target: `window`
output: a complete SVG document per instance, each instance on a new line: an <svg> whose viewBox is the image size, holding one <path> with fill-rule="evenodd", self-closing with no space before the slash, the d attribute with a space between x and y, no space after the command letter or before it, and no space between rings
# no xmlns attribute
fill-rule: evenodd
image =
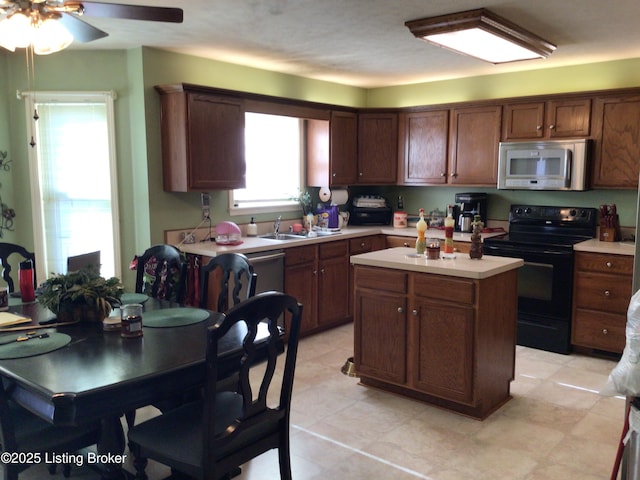
<svg viewBox="0 0 640 480"><path fill-rule="evenodd" d="M33 92L22 94L25 98L29 134L33 140L33 147L29 151L30 178L31 182L36 261L38 278L47 278L53 273L64 273L67 269L67 257L97 250L101 251L101 274L106 277L120 276L120 263L113 113L113 93L89 93Z"/></svg>
<svg viewBox="0 0 640 480"><path fill-rule="evenodd" d="M245 148L246 170L246 188L233 190L229 194L230 213L234 215L280 211L286 211L300 209L296 199L303 188L303 130L304 120L294 117L246 112L245 117Z"/></svg>

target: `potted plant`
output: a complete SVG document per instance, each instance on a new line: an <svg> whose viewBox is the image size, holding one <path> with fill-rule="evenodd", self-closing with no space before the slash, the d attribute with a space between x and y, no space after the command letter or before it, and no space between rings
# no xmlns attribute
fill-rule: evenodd
<svg viewBox="0 0 640 480"><path fill-rule="evenodd" d="M114 277L106 279L98 274L95 269L86 268L77 271L73 271L66 274L54 274L40 286L37 298L38 303L51 310L57 317L60 322L83 321L101 321L108 316L113 307L120 304L120 298L124 290L124 286L118 278Z"/></svg>

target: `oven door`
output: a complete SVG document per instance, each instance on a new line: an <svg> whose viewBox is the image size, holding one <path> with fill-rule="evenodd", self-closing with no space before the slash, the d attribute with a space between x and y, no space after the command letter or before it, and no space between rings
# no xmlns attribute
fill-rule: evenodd
<svg viewBox="0 0 640 480"><path fill-rule="evenodd" d="M573 251L532 246L504 245L489 244L484 246L485 254L519 258L524 259L524 266L518 270L518 344L567 354L570 349L570 334L573 281Z"/></svg>

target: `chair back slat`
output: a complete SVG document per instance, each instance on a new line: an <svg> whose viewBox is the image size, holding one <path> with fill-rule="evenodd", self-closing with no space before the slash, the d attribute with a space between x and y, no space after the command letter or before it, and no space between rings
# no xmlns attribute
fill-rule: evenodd
<svg viewBox="0 0 640 480"><path fill-rule="evenodd" d="M245 255L237 253L224 253L214 257L204 266L200 268L200 306L203 308L208 308L208 298L210 279L216 272L219 272L221 277L220 288L218 292L216 307L217 311L224 312L228 310L231 306L236 305L242 301L255 295L257 283L257 274L254 273L253 268L248 259ZM233 289L230 290L231 279L233 279ZM229 301L230 293L233 305L229 305ZM244 288L244 295L240 295Z"/></svg>

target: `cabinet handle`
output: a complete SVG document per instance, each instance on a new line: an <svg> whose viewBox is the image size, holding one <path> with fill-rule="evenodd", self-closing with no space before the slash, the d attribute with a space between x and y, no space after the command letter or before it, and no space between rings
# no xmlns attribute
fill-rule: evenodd
<svg viewBox="0 0 640 480"><path fill-rule="evenodd" d="M336 173L332 173L332 177L336 177Z"/></svg>
<svg viewBox="0 0 640 480"><path fill-rule="evenodd" d="M605 290L604 293L605 296L608 297L611 295L610 292L611 291Z"/></svg>
<svg viewBox="0 0 640 480"><path fill-rule="evenodd" d="M550 131L551 130L554 130L555 128L555 124L554 126L553 124L549 126Z"/></svg>
<svg viewBox="0 0 640 480"><path fill-rule="evenodd" d="M610 262L606 262L606 266L607 268L611 268L612 267L612 263Z"/></svg>
<svg viewBox="0 0 640 480"><path fill-rule="evenodd" d="M361 172L359 172L359 176L362 177L363 175L363 173Z"/></svg>
<svg viewBox="0 0 640 480"><path fill-rule="evenodd" d="M361 248L364 248L365 247L365 243L363 241L360 245Z"/></svg>
<svg viewBox="0 0 640 480"><path fill-rule="evenodd" d="M605 335L609 334L608 333L608 331L606 328L602 330L602 333Z"/></svg>
<svg viewBox="0 0 640 480"><path fill-rule="evenodd" d="M452 172L450 176L454 178L458 176L458 174L454 172L453 174Z"/></svg>
<svg viewBox="0 0 640 480"><path fill-rule="evenodd" d="M418 312L417 309L413 309L412 311L412 315L414 316L418 316Z"/></svg>
<svg viewBox="0 0 640 480"><path fill-rule="evenodd" d="M325 272L325 269L324 268L320 270L320 272L323 276Z"/></svg>
<svg viewBox="0 0 640 480"><path fill-rule="evenodd" d="M313 270L313 275L317 275L317 270Z"/></svg>
<svg viewBox="0 0 640 480"><path fill-rule="evenodd" d="M441 172L440 176L442 177L446 177L446 172Z"/></svg>
<svg viewBox="0 0 640 480"><path fill-rule="evenodd" d="M404 311L403 307L398 307L397 310L398 313L404 313Z"/></svg>
<svg viewBox="0 0 640 480"><path fill-rule="evenodd" d="M536 128L537 132L538 131L542 130L542 126L541 125L537 125Z"/></svg>
<svg viewBox="0 0 640 480"><path fill-rule="evenodd" d="M408 242L404 242L403 246L406 247L410 247L409 243Z"/></svg>

